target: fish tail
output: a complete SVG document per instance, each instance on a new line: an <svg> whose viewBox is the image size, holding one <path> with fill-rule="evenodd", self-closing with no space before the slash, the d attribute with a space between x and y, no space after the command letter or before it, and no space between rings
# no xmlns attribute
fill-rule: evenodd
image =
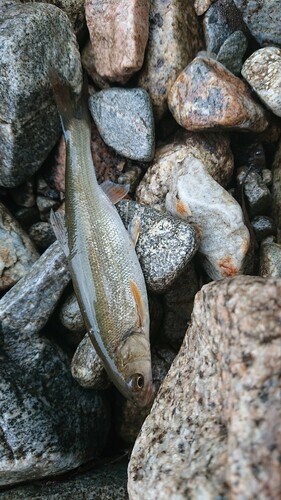
<svg viewBox="0 0 281 500"><path fill-rule="evenodd" d="M90 124L90 118L87 104L88 98L88 86L86 74L84 74L83 84L81 93L78 95L74 93L69 83L65 80L51 67L49 70L49 77L55 100L59 114L60 114L61 122L64 134L69 130L70 123L73 119L82 120L86 120Z"/></svg>

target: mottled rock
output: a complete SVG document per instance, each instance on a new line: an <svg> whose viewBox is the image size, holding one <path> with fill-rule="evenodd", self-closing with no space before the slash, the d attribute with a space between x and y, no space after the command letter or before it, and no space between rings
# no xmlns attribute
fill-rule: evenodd
<svg viewBox="0 0 281 500"><path fill-rule="evenodd" d="M149 10L150 2L147 0L109 0L105 4L97 0L86 0L85 5L86 19L92 45L94 63L97 73L103 78L113 81L124 83L137 71L142 67L146 45L148 40L149 20Z"/></svg>
<svg viewBox="0 0 281 500"><path fill-rule="evenodd" d="M269 243L265 242L260 246L260 258L259 275L265 278L269 277L276 278L281 278L281 245L274 242Z"/></svg>
<svg viewBox="0 0 281 500"><path fill-rule="evenodd" d="M245 62L242 69L242 75L257 94L263 103L275 114L280 117L281 113L281 49L274 47L266 47L254 52ZM280 42L281 40L281 31L280 33Z"/></svg>
<svg viewBox="0 0 281 500"><path fill-rule="evenodd" d="M212 58L202 55L195 58L180 74L169 92L168 102L169 108L177 122L183 127L191 131L196 131L215 128L260 131L264 131L268 124L263 108L253 100L246 84Z"/></svg>
<svg viewBox="0 0 281 500"><path fill-rule="evenodd" d="M102 89L106 88L110 88L110 86L107 80L103 79L98 73L96 69L94 56L94 52L92 46L91 41L89 40L84 47L81 53L81 59L82 65L85 70L91 77L94 83L98 88Z"/></svg>
<svg viewBox="0 0 281 500"><path fill-rule="evenodd" d="M227 38L221 46L217 55L217 61L224 65L227 69L235 75L239 75L243 64L243 58L247 48L247 39L243 32L238 30L236 31Z"/></svg>
<svg viewBox="0 0 281 500"><path fill-rule="evenodd" d="M83 333L86 330L80 309L78 303L75 293L72 293L65 301L62 306L59 314L60 320L64 327L70 331Z"/></svg>
<svg viewBox="0 0 281 500"><path fill-rule="evenodd" d="M178 176L178 171L188 164L188 159L196 158L203 163L212 177L223 186L227 185L232 175L234 163L233 162L233 156L230 147L230 142L228 137L221 134L191 133L184 132L175 136L172 141L163 146L157 148L154 161L145 174L136 191L136 200L143 205L153 206L161 211L165 211L165 198L167 193Z"/></svg>
<svg viewBox="0 0 281 500"><path fill-rule="evenodd" d="M71 373L74 378L82 387L89 388L94 388L99 390L108 388L111 384L111 383L103 366L102 362L97 354L88 334L86 334L78 346L72 359L71 368Z"/></svg>
<svg viewBox="0 0 281 500"><path fill-rule="evenodd" d="M154 122L152 108L149 96L145 90L141 89L130 89L112 88L95 93L89 99L89 105L92 116L102 137L106 144L114 149L120 154L130 159L142 161L149 161L153 158L155 143Z"/></svg>
<svg viewBox="0 0 281 500"><path fill-rule="evenodd" d="M281 280L266 279L248 276L230 279L205 285L196 297L192 322L180 351L163 383L133 448L128 471L128 490L130 500L140 499L144 490L146 500L174 498L178 500L206 498L279 498L281 494L280 466L278 459L281 450L280 431L280 404L279 371L281 359Z"/></svg>
<svg viewBox="0 0 281 500"><path fill-rule="evenodd" d="M154 116L157 121L162 117L167 108L167 99L169 91L181 70L190 62L195 55L198 49L200 44L198 32L198 23L192 0L167 0L164 2L161 0L152 0L150 3L150 26L149 39L145 57L145 61L138 80L138 85L146 90L150 95L154 110Z"/></svg>
<svg viewBox="0 0 281 500"><path fill-rule="evenodd" d="M213 0L195 0L194 5L195 10L197 15L199 16L204 14L207 10L211 4Z"/></svg>
<svg viewBox="0 0 281 500"><path fill-rule="evenodd" d="M248 0L233 0L236 6L242 14L243 18L251 33L256 39L260 45L274 45L281 46L281 25L279 21L280 19L280 5L279 0L253 0L249 2Z"/></svg>
<svg viewBox="0 0 281 500"><path fill-rule="evenodd" d="M127 462L119 461L115 463L112 461L111 463L80 474L76 472L67 478L61 478L57 481L53 479L50 481L37 481L31 484L14 488L11 490L0 493L1 500L69 500L74 497L77 500L127 500L128 498L126 483L127 481Z"/></svg>
<svg viewBox="0 0 281 500"><path fill-rule="evenodd" d="M49 197L38 195L36 198L36 202L40 215L40 219L43 221L49 221L51 209L55 211L60 205L60 201L54 199Z"/></svg>
<svg viewBox="0 0 281 500"><path fill-rule="evenodd" d="M269 189L258 172L254 170L250 171L244 168L241 168L237 178L239 183L243 183L243 189L248 210L251 218L257 215L263 215L268 213L271 207L272 197Z"/></svg>
<svg viewBox="0 0 281 500"><path fill-rule="evenodd" d="M276 227L274 222L272 218L262 215L260 215L255 217L251 220L251 224L253 228L255 235L257 241L260 242L269 236L272 235L276 234Z"/></svg>
<svg viewBox="0 0 281 500"><path fill-rule="evenodd" d="M31 239L40 250L46 250L56 239L53 229L50 223L46 222L38 222L29 227L28 233Z"/></svg>
<svg viewBox="0 0 281 500"><path fill-rule="evenodd" d="M18 223L13 217L4 205L0 202L0 290L2 291L7 289L14 285L19 279L25 275L35 261L38 259L39 255L31 240Z"/></svg>
<svg viewBox="0 0 281 500"><path fill-rule="evenodd" d="M245 261L250 242L249 232L244 223L244 217L240 206L233 197L216 182L207 171L206 167L198 159L192 159L178 173L178 178L166 196L166 207L168 211L184 218L190 218L201 230L201 240L199 248L203 266L209 276L214 280L243 273Z"/></svg>
<svg viewBox="0 0 281 500"><path fill-rule="evenodd" d="M82 77L79 51L71 25L66 15L54 5L34 3L22 4L17 4L1 9L0 16L1 20L0 27L1 40L0 51L0 116L1 120L0 131L1 159L0 184L9 187L14 187L22 183L27 179L40 167L55 144L60 134L61 126L49 80L48 72L51 64L60 77L69 83L74 92L78 93L81 87Z"/></svg>
<svg viewBox="0 0 281 500"><path fill-rule="evenodd" d="M277 229L277 242L281 244L281 140L278 145L273 164L273 170L272 168L273 176L272 192L273 200L273 212Z"/></svg>
<svg viewBox="0 0 281 500"><path fill-rule="evenodd" d="M269 187L272 185L272 180L273 176L272 175L272 171L268 169L263 169L261 173L262 179L265 184Z"/></svg>
<svg viewBox="0 0 281 500"><path fill-rule="evenodd" d="M31 180L27 180L24 184L19 186L16 188L10 190L10 193L13 200L18 206L29 208L34 206L36 201L35 202L34 182Z"/></svg>
<svg viewBox="0 0 281 500"><path fill-rule="evenodd" d="M164 215L152 208L144 207L133 201L127 200L123 200L117 204L118 211L126 228L138 221L140 228L140 232L138 240L136 244L136 252L140 262L146 283L148 288L155 293L162 293L167 290L184 270L194 255L198 248L199 242L199 235L197 232L196 227L186 222L168 215Z"/></svg>
<svg viewBox="0 0 281 500"><path fill-rule="evenodd" d="M244 29L244 23L241 14L234 5L232 0L217 0L207 11L203 20L203 24L204 36L206 44L206 48L208 52L218 53L221 47L234 31Z"/></svg>

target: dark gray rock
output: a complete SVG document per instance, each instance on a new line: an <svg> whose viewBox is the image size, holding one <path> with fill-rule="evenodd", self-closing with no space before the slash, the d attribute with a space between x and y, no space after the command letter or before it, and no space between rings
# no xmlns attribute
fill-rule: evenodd
<svg viewBox="0 0 281 500"><path fill-rule="evenodd" d="M169 289L176 279L182 273L197 251L199 243L199 235L194 225L194 227L186 221L161 213L155 209L148 207L142 206L135 202L128 200L123 200L117 204L117 208L120 215L126 228L135 220L139 220L140 224L140 232L136 247L136 252L138 256L148 288L155 293L161 293Z"/></svg>
<svg viewBox="0 0 281 500"><path fill-rule="evenodd" d="M264 277L281 278L281 245L274 242L269 243L265 242L260 246L260 263L259 272L260 276Z"/></svg>
<svg viewBox="0 0 281 500"><path fill-rule="evenodd" d="M249 209L249 214L251 218L260 215L267 214L270 209L272 199L270 191L263 180L260 174L256 171L250 171L245 168L241 168L239 172L238 177L238 182L241 183L242 182L246 201Z"/></svg>
<svg viewBox="0 0 281 500"><path fill-rule="evenodd" d="M97 354L88 334L86 334L78 346L72 359L71 368L71 373L74 378L82 387L98 389L99 390L108 388L111 384L111 383L103 366L102 362Z"/></svg>
<svg viewBox="0 0 281 500"><path fill-rule="evenodd" d="M233 0L236 6L242 14L243 18L251 33L256 39L260 45L276 45L281 47L281 34L280 11L280 0Z"/></svg>
<svg viewBox="0 0 281 500"><path fill-rule="evenodd" d="M29 228L29 235L32 240L40 250L44 250L50 246L56 239L55 235L52 228L51 224L47 222L38 222L34 224Z"/></svg>
<svg viewBox="0 0 281 500"><path fill-rule="evenodd" d="M130 159L144 161L149 161L153 158L155 145L154 130L154 121L152 108L149 96L145 90L137 88L131 89L111 88L96 93L89 98L89 105L92 116L105 143L113 148L120 154Z"/></svg>
<svg viewBox="0 0 281 500"><path fill-rule="evenodd" d="M59 118L50 85L48 72L51 64L58 75L71 85L74 92L79 93L82 80L80 58L77 44L70 22L65 14L55 6L35 3L25 4L16 3L7 7L0 7L0 34L1 38L0 51L0 148L1 154L0 185L8 187L14 187L22 183L32 175L41 165L59 137L61 128Z"/></svg>
<svg viewBox="0 0 281 500"><path fill-rule="evenodd" d="M254 218L251 222L257 241L260 242L266 238L271 235L275 235L276 233L276 226L272 218L271 218L267 216L261 215L254 217Z"/></svg>
<svg viewBox="0 0 281 500"><path fill-rule="evenodd" d="M34 182L31 180L27 180L24 184L19 186L16 188L10 190L10 193L13 200L18 206L29 208L34 206L36 201L35 202L35 197Z"/></svg>
<svg viewBox="0 0 281 500"><path fill-rule="evenodd" d="M14 285L21 277L25 275L35 261L38 259L39 255L31 240L18 223L3 204L0 201L0 290L2 291L7 289Z"/></svg>
<svg viewBox="0 0 281 500"><path fill-rule="evenodd" d="M232 0L219 0L209 7L204 17L203 25L206 47L208 52L218 53L221 47L234 31L244 29L241 13L236 8Z"/></svg>
<svg viewBox="0 0 281 500"><path fill-rule="evenodd" d="M18 487L11 490L0 493L0 500L71 500L75 498L75 500L127 500L128 498L126 483L127 481L127 462L110 463L81 474L74 473L69 478L61 479L58 481L38 481L32 484Z"/></svg>
<svg viewBox="0 0 281 500"><path fill-rule="evenodd" d="M242 60L247 48L247 39L243 32L238 30L236 31L227 38L221 46L218 52L217 56L217 60L222 64L230 71L235 75L239 75L243 64L243 60Z"/></svg>
<svg viewBox="0 0 281 500"><path fill-rule="evenodd" d="M46 323L70 277L66 269L66 261L56 241L34 265L30 272L11 289L0 301L0 362L1 380L0 429L0 486L56 474L71 469L100 454L105 443L109 426L109 416L107 407L102 397L91 391L84 391L76 384L71 375L69 358L58 346L47 338L41 330Z"/></svg>
<svg viewBox="0 0 281 500"><path fill-rule="evenodd" d="M35 207L28 207L30 208L22 207L15 211L15 217L20 224L21 225L26 229L30 227L33 223L39 222L40 218L40 214L38 209L37 206L33 206Z"/></svg>

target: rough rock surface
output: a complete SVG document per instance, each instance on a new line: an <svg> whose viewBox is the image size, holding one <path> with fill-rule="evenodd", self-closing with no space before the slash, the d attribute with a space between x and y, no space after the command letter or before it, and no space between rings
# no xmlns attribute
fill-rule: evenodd
<svg viewBox="0 0 281 500"><path fill-rule="evenodd" d="M50 223L46 222L37 222L30 227L28 232L30 237L35 244L40 250L44 250L50 246L56 239L54 232Z"/></svg>
<svg viewBox="0 0 281 500"><path fill-rule="evenodd" d="M102 362L97 354L88 334L86 334L76 350L71 363L71 373L74 378L82 387L89 388L94 388L99 390L108 388L111 383L103 366Z"/></svg>
<svg viewBox="0 0 281 500"><path fill-rule="evenodd" d="M190 62L195 55L199 47L198 23L192 0L152 0L150 3L150 26L149 39L144 62L138 81L138 85L146 90L150 95L154 110L154 115L157 122L167 109L167 99L169 91L181 70Z"/></svg>
<svg viewBox="0 0 281 500"><path fill-rule="evenodd" d="M260 265L259 272L260 276L264 277L281 278L281 245L273 242L268 243L264 242L260 248Z"/></svg>
<svg viewBox="0 0 281 500"><path fill-rule="evenodd" d="M257 241L260 242L266 238L271 235L275 235L276 233L276 227L274 222L272 218L262 215L260 215L255 217L251 220L251 224L253 228Z"/></svg>
<svg viewBox="0 0 281 500"><path fill-rule="evenodd" d="M276 152L273 164L273 182L272 186L273 204L273 212L275 217L275 221L277 228L277 242L281 244L281 140L278 146Z"/></svg>
<svg viewBox="0 0 281 500"><path fill-rule="evenodd" d="M276 45L281 47L281 34L280 13L280 4L279 0L233 0L236 6L242 14L243 18L251 33L256 39L260 45Z"/></svg>
<svg viewBox="0 0 281 500"><path fill-rule="evenodd" d="M191 131L197 131L216 128L250 130L259 132L265 130L268 124L263 108L253 100L247 86L243 81L236 77L222 65L210 57L201 55L195 58L180 74L169 92L168 100L169 108L177 122L183 127Z"/></svg>
<svg viewBox="0 0 281 500"><path fill-rule="evenodd" d="M95 93L89 99L89 106L92 116L105 143L114 149L120 154L130 159L142 161L149 161L153 158L155 143L154 121L151 103L149 96L145 90L136 88L134 89L112 88Z"/></svg>
<svg viewBox="0 0 281 500"><path fill-rule="evenodd" d="M137 71L142 67L146 45L148 40L149 22L149 10L150 2L146 0L110 0L105 3L98 0L86 0L85 5L86 19L91 39L94 62L97 73L103 78L113 81L124 83Z"/></svg>
<svg viewBox="0 0 281 500"><path fill-rule="evenodd" d="M146 500L174 498L178 500L210 498L279 498L281 494L281 480L279 459L281 450L280 429L281 408L280 404L281 320L281 280L267 279L247 276L230 279L205 285L196 297L192 322L181 349L161 387L159 393L136 441L130 460L128 475L129 496L131 500L139 499L144 491Z"/></svg>
<svg viewBox="0 0 281 500"><path fill-rule="evenodd" d="M262 102L274 113L281 118L281 49L274 47L266 47L255 52L246 60L241 71L243 76L258 95Z"/></svg>
<svg viewBox="0 0 281 500"><path fill-rule="evenodd" d="M237 179L239 183L242 183L246 201L250 216L254 217L257 215L262 215L268 212L271 206L271 193L269 189L258 172L254 170L250 171L246 168L243 168L239 170Z"/></svg>
<svg viewBox="0 0 281 500"><path fill-rule="evenodd" d="M194 5L195 10L197 15L200 16L204 14L207 10L211 4L213 0L195 0Z"/></svg>
<svg viewBox="0 0 281 500"><path fill-rule="evenodd" d="M75 293L73 292L65 301L62 306L59 314L60 320L63 326L70 331L82 333L86 330L80 309L78 303Z"/></svg>
<svg viewBox="0 0 281 500"><path fill-rule="evenodd" d="M225 67L235 75L239 75L243 64L242 60L246 51L247 47L247 39L242 31L236 31L228 37L222 45L217 55L217 61L224 65Z"/></svg>
<svg viewBox="0 0 281 500"><path fill-rule="evenodd" d="M0 8L0 34L1 38L0 51L0 135L1 155L0 186L13 187L19 185L32 175L41 165L55 144L60 134L60 122L50 84L48 72L51 64L60 77L67 81L76 93L80 91L82 79L80 57L76 40L69 20L66 14L56 7L48 4L29 3Z"/></svg>
<svg viewBox="0 0 281 500"><path fill-rule="evenodd" d="M39 255L35 247L30 239L4 205L0 201L0 291L6 290L15 284L21 277L25 275L35 261L38 259Z"/></svg>

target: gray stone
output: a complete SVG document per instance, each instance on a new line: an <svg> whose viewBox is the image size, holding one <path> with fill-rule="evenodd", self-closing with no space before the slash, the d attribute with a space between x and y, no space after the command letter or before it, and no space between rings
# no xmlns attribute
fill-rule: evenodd
<svg viewBox="0 0 281 500"><path fill-rule="evenodd" d="M18 223L3 204L0 202L0 290L2 291L7 289L14 285L17 281L25 275L35 261L38 259L39 255L31 240Z"/></svg>
<svg viewBox="0 0 281 500"><path fill-rule="evenodd" d="M257 94L263 103L275 114L280 117L281 113L281 49L274 47L267 47L254 52L245 62L242 69L242 75Z"/></svg>
<svg viewBox="0 0 281 500"><path fill-rule="evenodd" d="M261 173L263 182L269 187L272 185L272 181L273 177L272 172L270 169L263 169Z"/></svg>
<svg viewBox="0 0 281 500"><path fill-rule="evenodd" d="M257 241L260 242L266 238L271 235L275 235L276 233L276 227L274 222L272 218L262 215L260 215L255 217L251 220L251 224L253 228L255 235Z"/></svg>
<svg viewBox="0 0 281 500"><path fill-rule="evenodd" d="M271 243L263 242L260 248L260 258L259 275L263 277L281 278L281 245L274 242L269 242Z"/></svg>
<svg viewBox="0 0 281 500"><path fill-rule="evenodd" d="M240 13L236 8L232 0L218 0L208 9L204 17L203 22L204 35L207 51L217 54L223 44L230 36L233 32L242 28L244 24Z"/></svg>
<svg viewBox="0 0 281 500"><path fill-rule="evenodd" d="M100 390L108 388L111 384L111 383L103 366L102 362L97 354L88 334L86 334L78 346L72 359L71 368L71 373L74 378L82 387Z"/></svg>
<svg viewBox="0 0 281 500"><path fill-rule="evenodd" d="M130 89L112 88L95 93L89 99L89 105L92 116L105 143L113 148L120 154L133 160L150 161L154 155L155 140L154 135L154 122L152 108L149 96L145 90L141 89Z"/></svg>
<svg viewBox="0 0 281 500"><path fill-rule="evenodd" d="M280 0L233 0L236 6L242 14L243 18L251 33L253 35L260 45L276 45L281 47L281 34L280 11Z"/></svg>
<svg viewBox="0 0 281 500"><path fill-rule="evenodd" d="M281 141L279 141L273 163L272 171L273 175L272 194L273 201L272 205L274 217L277 228L277 242L281 244Z"/></svg>
<svg viewBox="0 0 281 500"><path fill-rule="evenodd" d="M162 214L158 211L152 208L142 206L135 202L127 200L123 200L116 205L119 213L126 228L135 221L140 221L140 232L136 247L136 252L140 262L147 286L152 291L156 293L162 293L167 290L184 270L198 249L199 241L199 236L195 227L187 222L171 216Z"/></svg>
<svg viewBox="0 0 281 500"><path fill-rule="evenodd" d="M128 498L126 483L127 481L127 462L119 461L116 463L110 463L100 467L96 468L94 464L93 470L78 474L75 472L68 477L57 481L53 479L48 481L37 481L31 484L14 488L11 490L0 493L0 500L71 500L75 498L75 500L127 500Z"/></svg>
<svg viewBox="0 0 281 500"><path fill-rule="evenodd" d="M75 293L72 293L65 301L62 306L60 312L60 320L63 326L70 331L74 332L78 332L82 333L86 331L86 330L80 309L78 303Z"/></svg>
<svg viewBox="0 0 281 500"><path fill-rule="evenodd" d="M280 427L281 415L280 394L281 332L281 280L247 276L243 276L208 284L196 296L192 322L180 351L173 363L154 402L151 412L144 423L133 449L128 470L128 488L130 500L142 498L145 490L145 500L164 500L171 498L178 500L195 499L242 498L279 498L281 494L281 484L279 459L281 450Z"/></svg>
<svg viewBox="0 0 281 500"><path fill-rule="evenodd" d="M38 209L40 213L40 217L42 221L49 221L50 217L50 212L52 208L55 212L60 205L60 201L55 200L51 198L40 195L36 197L36 202Z"/></svg>
<svg viewBox="0 0 281 500"><path fill-rule="evenodd" d="M221 46L217 55L217 60L222 64L230 71L235 75L239 75L243 64L243 61L242 61L248 45L246 36L244 35L242 31L236 31L228 37Z"/></svg>
<svg viewBox="0 0 281 500"><path fill-rule="evenodd" d="M61 128L59 118L50 85L48 72L51 65L61 78L69 84L74 92L78 93L81 87L82 76L79 51L70 22L65 14L55 6L35 3L25 4L17 4L6 7L0 7L0 35L1 39L0 50L0 142L1 156L0 185L8 187L14 187L22 183L38 170L59 137Z"/></svg>
<svg viewBox="0 0 281 500"><path fill-rule="evenodd" d="M243 188L249 211L249 214L251 218L255 217L257 215L263 215L268 213L271 207L271 203L272 199L270 191L262 179L261 175L256 171L252 170L250 171L244 168L239 170L238 176L237 178L239 183L243 183Z"/></svg>
<svg viewBox="0 0 281 500"><path fill-rule="evenodd" d="M30 227L28 232L30 237L35 244L40 250L44 250L48 248L56 239L54 232L50 223L46 222L37 222Z"/></svg>

